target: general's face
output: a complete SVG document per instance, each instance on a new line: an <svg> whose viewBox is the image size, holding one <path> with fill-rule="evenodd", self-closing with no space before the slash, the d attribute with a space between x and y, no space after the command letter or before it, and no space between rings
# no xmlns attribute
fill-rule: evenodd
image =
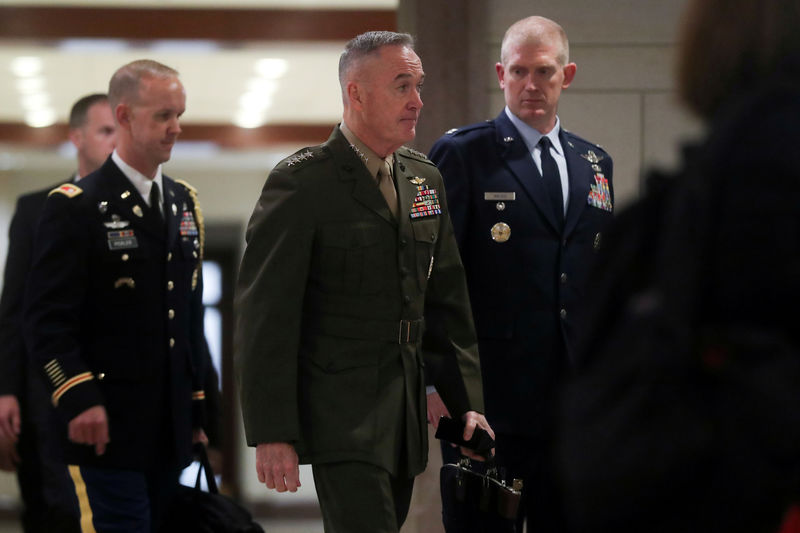
<svg viewBox="0 0 800 533"><path fill-rule="evenodd" d="M369 136L374 140L376 145L389 147L390 152L415 138L415 130L422 106L421 91L425 75L419 58L413 50L404 46L391 45L382 47L376 56L366 59L363 68L363 81L359 84L363 90L362 96L362 117Z"/></svg>
<svg viewBox="0 0 800 533"><path fill-rule="evenodd" d="M88 167L86 171L90 172L100 167L114 150L116 139L116 128L109 102L97 102L88 109L86 123L78 129L77 134L74 139L79 155Z"/></svg>
<svg viewBox="0 0 800 533"><path fill-rule="evenodd" d="M185 110L186 100L185 90L177 78L144 77L140 82L138 101L132 104L129 109L129 120L131 147L148 171L154 171L158 165L169 160L171 156L171 151L181 131L179 120Z"/></svg>
<svg viewBox="0 0 800 533"><path fill-rule="evenodd" d="M514 114L527 124L543 133L547 133L554 127L558 103L562 90L568 87L574 78L576 67L574 63L561 66L558 57L560 49L556 41L550 38L550 42L545 41L537 43L522 42L512 43L504 63L497 63L496 67L499 83L504 92L506 104Z"/></svg>

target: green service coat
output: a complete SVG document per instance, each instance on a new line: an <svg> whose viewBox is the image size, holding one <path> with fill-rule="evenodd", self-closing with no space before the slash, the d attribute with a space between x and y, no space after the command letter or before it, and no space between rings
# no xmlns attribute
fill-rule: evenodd
<svg viewBox="0 0 800 533"><path fill-rule="evenodd" d="M435 166L422 154L403 147L395 153L394 174L398 189L399 216L394 218L373 177L337 127L325 144L301 150L278 164L268 177L247 228L247 243L237 286L236 366L247 444L286 442L293 444L302 463L365 461L397 474L415 475L425 469L427 454L426 404L423 356L446 371L438 373L435 385L452 415L458 417L468 410L482 411L483 405L477 347L464 273L449 217L441 177Z"/></svg>

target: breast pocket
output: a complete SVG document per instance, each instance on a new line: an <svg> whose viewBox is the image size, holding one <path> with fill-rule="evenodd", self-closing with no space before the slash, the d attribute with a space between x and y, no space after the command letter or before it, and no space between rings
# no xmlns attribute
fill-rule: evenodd
<svg viewBox="0 0 800 533"><path fill-rule="evenodd" d="M433 269L435 259L434 254L435 249L439 236L439 221L438 217L431 217L411 222L414 235L417 276L420 289L424 291Z"/></svg>
<svg viewBox="0 0 800 533"><path fill-rule="evenodd" d="M318 259L311 274L319 280L322 289L334 292L347 292L353 294L371 294L381 291L381 272L385 273L387 257L384 247L380 246L380 229L372 224L360 222L348 223L328 225L320 229L317 243Z"/></svg>
<svg viewBox="0 0 800 533"><path fill-rule="evenodd" d="M102 261L97 276L91 276L100 294L108 295L110 304L116 306L127 306L134 305L140 302L147 282L147 266L151 258L146 248L136 247L138 248L106 250L102 251Z"/></svg>

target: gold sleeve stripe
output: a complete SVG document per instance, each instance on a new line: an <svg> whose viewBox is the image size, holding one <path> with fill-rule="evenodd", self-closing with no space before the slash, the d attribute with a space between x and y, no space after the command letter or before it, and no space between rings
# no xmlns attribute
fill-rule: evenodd
<svg viewBox="0 0 800 533"><path fill-rule="evenodd" d="M79 504L81 533L96 533L93 523L93 513L88 499L88 495L85 483L82 477L79 466L75 465L68 465L68 470L74 485L77 499Z"/></svg>
<svg viewBox="0 0 800 533"><path fill-rule="evenodd" d="M202 389L201 391L194 391L192 394L192 399L195 400L204 400L205 398L205 393Z"/></svg>
<svg viewBox="0 0 800 533"><path fill-rule="evenodd" d="M93 376L91 372L84 372L86 373L79 374L71 378L58 388L52 395L52 402L54 406L57 406L60 399L68 390L79 384L93 379Z"/></svg>

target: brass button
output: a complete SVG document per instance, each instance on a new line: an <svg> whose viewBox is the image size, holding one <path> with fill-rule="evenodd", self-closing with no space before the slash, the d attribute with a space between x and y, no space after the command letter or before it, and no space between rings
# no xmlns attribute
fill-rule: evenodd
<svg viewBox="0 0 800 533"><path fill-rule="evenodd" d="M567 282L568 277L566 273L562 273L560 276L560 282L563 284Z"/></svg>
<svg viewBox="0 0 800 533"><path fill-rule="evenodd" d="M174 284L171 280L167 282L167 288L170 292L171 291L174 289Z"/></svg>
<svg viewBox="0 0 800 533"><path fill-rule="evenodd" d="M125 253L121 256L122 261L128 261L130 257L129 258L129 254Z"/></svg>
<svg viewBox="0 0 800 533"><path fill-rule="evenodd" d="M404 303L406 304L410 304L411 302L411 297L407 295L406 294L403 298Z"/></svg>
<svg viewBox="0 0 800 533"><path fill-rule="evenodd" d="M102 373L97 374L97 379L99 380L103 380L105 377L105 373L104 373L100 372Z"/></svg>
<svg viewBox="0 0 800 533"><path fill-rule="evenodd" d="M198 258L198 253L195 251L193 251L193 256L194 258Z"/></svg>
<svg viewBox="0 0 800 533"><path fill-rule="evenodd" d="M167 261L171 261L172 257L172 252L169 252L167 256Z"/></svg>
<svg viewBox="0 0 800 533"><path fill-rule="evenodd" d="M560 314L561 319L565 319L567 317L567 313L566 309L562 308L560 311L559 316Z"/></svg>
<svg viewBox="0 0 800 533"><path fill-rule="evenodd" d="M175 312L173 309L169 309L168 312L168 317L171 321L172 318L173 320L175 316Z"/></svg>
<svg viewBox="0 0 800 533"><path fill-rule="evenodd" d="M174 338L170 338L169 342L170 348L173 348L175 344L175 340Z"/></svg>

